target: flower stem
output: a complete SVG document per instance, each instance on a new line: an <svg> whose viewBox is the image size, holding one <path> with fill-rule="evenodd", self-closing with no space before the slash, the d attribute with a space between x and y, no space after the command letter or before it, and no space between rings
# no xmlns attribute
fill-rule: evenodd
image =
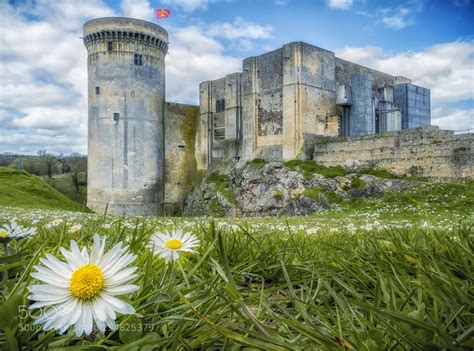
<svg viewBox="0 0 474 351"><path fill-rule="evenodd" d="M190 288L190 285L185 272L179 260L177 260L177 263L180 270L182 274L185 281L187 287Z"/></svg>

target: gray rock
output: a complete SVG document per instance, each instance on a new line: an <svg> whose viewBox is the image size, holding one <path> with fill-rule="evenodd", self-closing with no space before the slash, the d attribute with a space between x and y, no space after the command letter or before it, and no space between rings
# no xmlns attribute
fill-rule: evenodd
<svg viewBox="0 0 474 351"><path fill-rule="evenodd" d="M369 175L360 175L356 173L330 178L315 173L307 180L308 174L295 169L289 169L281 162L270 162L264 165L249 164L231 169L227 176L228 180L228 187L224 190L205 180L190 193L185 199L184 214L189 215L213 215L234 217L245 216L257 216L306 215L333 207L334 196L327 192L334 192L340 199L344 200L356 197L365 197L383 193L388 190L403 191L417 186L417 183L396 179L384 179Z"/></svg>

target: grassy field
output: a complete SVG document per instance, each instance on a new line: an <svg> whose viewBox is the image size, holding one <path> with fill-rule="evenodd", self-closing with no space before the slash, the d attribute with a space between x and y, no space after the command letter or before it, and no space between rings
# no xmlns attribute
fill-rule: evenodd
<svg viewBox="0 0 474 351"><path fill-rule="evenodd" d="M355 350L465 350L474 348L473 287L473 183L435 183L401 194L390 193L378 198L345 202L332 210L305 217L237 219L137 217L118 217L66 211L10 207L0 207L0 225L14 218L23 225L37 227L37 233L30 239L10 243L8 255L0 255L0 270L3 275L0 315L0 349L47 349L96 350L111 348L128 350L180 349ZM77 240L80 246L90 246L95 233L108 237L108 249L119 241L125 241L137 258L133 265L138 266L137 291L125 297L136 309L135 315L117 315L118 329L77 338L72 331L62 336L52 331L45 332L33 323L38 314L28 311L27 287L34 282L28 273L47 252L62 258L60 247L69 248L69 239ZM201 243L195 254L187 254L170 266L149 251L147 244L151 234L181 228L196 235ZM83 224L79 232L71 233L69 229L75 224Z"/></svg>
<svg viewBox="0 0 474 351"><path fill-rule="evenodd" d="M51 209L59 209L73 211L81 211L83 207L50 187L39 178L26 172L4 167L0 167L0 205L5 206L13 206L30 208Z"/></svg>

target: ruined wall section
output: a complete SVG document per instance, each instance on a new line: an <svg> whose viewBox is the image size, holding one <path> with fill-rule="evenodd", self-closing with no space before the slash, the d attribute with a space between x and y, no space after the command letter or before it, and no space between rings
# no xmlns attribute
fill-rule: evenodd
<svg viewBox="0 0 474 351"><path fill-rule="evenodd" d="M451 131L442 130L434 126L419 128L360 137L338 138L321 142L316 144L313 157L314 161L325 166L331 166L342 165L349 160L357 160L363 163L385 169L395 174L404 175L408 173L414 176L419 176L437 179L449 179L474 178L474 133L456 135Z"/></svg>
<svg viewBox="0 0 474 351"><path fill-rule="evenodd" d="M283 113L282 106L283 68L282 48L256 57L252 57L245 59L243 63L242 86L242 143L240 151L241 160L249 160L258 157L269 159L280 159L282 154Z"/></svg>
<svg viewBox="0 0 474 351"><path fill-rule="evenodd" d="M211 162L217 162L236 158L240 153L240 148L242 136L242 104L241 73L233 73L222 78L211 81L204 82L200 84L200 116L198 120L196 144L196 154L198 169L206 170Z"/></svg>
<svg viewBox="0 0 474 351"><path fill-rule="evenodd" d="M200 173L197 168L197 164L195 155L196 135L199 112L199 106L166 102L165 107L164 121L165 131L164 149L165 161L164 184L164 195L163 208L165 213L172 213L178 211L184 197L199 178Z"/></svg>

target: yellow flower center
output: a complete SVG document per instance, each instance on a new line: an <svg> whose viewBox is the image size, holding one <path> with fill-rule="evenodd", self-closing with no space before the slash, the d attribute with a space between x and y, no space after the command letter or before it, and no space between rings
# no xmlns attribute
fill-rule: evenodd
<svg viewBox="0 0 474 351"><path fill-rule="evenodd" d="M93 298L99 294L103 287L104 283L104 278L103 274L101 270L97 265L93 264L89 264L80 267L73 273L70 282L70 287L72 295L80 299L84 300L88 300Z"/></svg>
<svg viewBox="0 0 474 351"><path fill-rule="evenodd" d="M182 241L177 239L169 239L165 244L166 247L172 250L176 250L181 248L183 245Z"/></svg>
<svg viewBox="0 0 474 351"><path fill-rule="evenodd" d="M8 236L8 234L7 230L1 229L0 230L0 238L4 238Z"/></svg>

